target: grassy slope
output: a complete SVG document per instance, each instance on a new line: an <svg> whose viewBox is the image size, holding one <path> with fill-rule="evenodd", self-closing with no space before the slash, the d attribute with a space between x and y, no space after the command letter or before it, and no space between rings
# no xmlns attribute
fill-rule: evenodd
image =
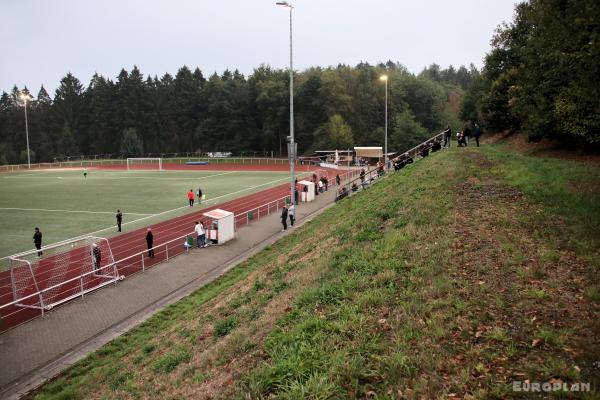
<svg viewBox="0 0 600 400"><path fill-rule="evenodd" d="M435 155L345 201L188 298L168 308L139 327L91 355L35 394L35 398L258 398L273 395L288 399L321 398L517 397L511 390L511 381L591 381L600 352L597 336L600 298L598 272L600 268L598 218L599 170L568 162L529 158L509 153L498 146L478 149L455 149Z"/></svg>
<svg viewBox="0 0 600 400"><path fill-rule="evenodd" d="M285 182L286 173L272 172L167 171L159 172L145 171L139 172L90 170L87 179L83 178L81 171L56 171L7 173L0 175L2 190L0 197L0 257L31 249L33 228L38 225L44 234L44 243L48 244L98 230L108 229L100 235L109 236L115 234L115 214L117 209L121 209L125 216L124 222L126 231L171 218L189 212L186 193L191 189L196 190L201 185L210 205L256 192ZM11 210L1 209L10 207L33 209L73 210L103 212L107 214L50 212L46 211ZM152 215L179 208L183 208L157 217L146 218L136 224L130 222L147 216L132 213ZM224 196L239 191L231 196Z"/></svg>

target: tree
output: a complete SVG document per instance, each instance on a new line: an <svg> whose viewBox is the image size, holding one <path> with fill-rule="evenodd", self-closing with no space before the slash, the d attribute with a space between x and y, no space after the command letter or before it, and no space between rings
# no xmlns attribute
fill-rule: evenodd
<svg viewBox="0 0 600 400"><path fill-rule="evenodd" d="M143 155L143 146L142 142L138 136L137 131L133 128L128 128L123 131L122 138L120 146L120 153L128 157L134 157Z"/></svg>
<svg viewBox="0 0 600 400"><path fill-rule="evenodd" d="M352 148L354 145L351 127L347 124L342 116L337 114L330 117L327 123L323 125L315 132L316 148L322 150L345 149Z"/></svg>
<svg viewBox="0 0 600 400"><path fill-rule="evenodd" d="M406 150L415 146L432 136L416 119L414 115L408 110L406 110L393 116L390 140L390 144L392 148L402 148Z"/></svg>

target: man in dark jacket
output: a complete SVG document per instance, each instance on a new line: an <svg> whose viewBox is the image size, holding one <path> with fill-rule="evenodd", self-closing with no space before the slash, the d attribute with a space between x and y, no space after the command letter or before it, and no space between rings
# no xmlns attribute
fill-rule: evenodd
<svg viewBox="0 0 600 400"><path fill-rule="evenodd" d="M121 232L122 218L122 214L120 210L117 210L116 219L117 220L118 232Z"/></svg>
<svg viewBox="0 0 600 400"><path fill-rule="evenodd" d="M444 137L444 147L450 147L451 140L451 136L452 134L451 129L449 125L448 124L446 130L443 131Z"/></svg>
<svg viewBox="0 0 600 400"><path fill-rule="evenodd" d="M475 123L474 128L474 137L476 141L477 147L480 147L479 140L481 134L481 130L479 125L477 124L479 123Z"/></svg>
<svg viewBox="0 0 600 400"><path fill-rule="evenodd" d="M36 228L35 226L35 231L33 236L33 240L36 248L38 251L36 256L41 257L43 253L41 250L42 242L42 233L37 226Z"/></svg>
<svg viewBox="0 0 600 400"><path fill-rule="evenodd" d="M153 258L154 258L153 241L153 234L150 227L147 229L147 233L145 238L147 243L148 253L148 257Z"/></svg>
<svg viewBox="0 0 600 400"><path fill-rule="evenodd" d="M283 226L283 230L287 230L287 225L288 211L285 205L284 205L282 209L281 217L281 221Z"/></svg>
<svg viewBox="0 0 600 400"><path fill-rule="evenodd" d="M99 275L100 271L101 259L101 250L95 242L92 246L92 253L94 265L94 273Z"/></svg>

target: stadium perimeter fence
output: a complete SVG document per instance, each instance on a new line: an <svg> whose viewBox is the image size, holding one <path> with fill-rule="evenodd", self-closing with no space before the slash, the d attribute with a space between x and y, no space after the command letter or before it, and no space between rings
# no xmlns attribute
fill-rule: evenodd
<svg viewBox="0 0 600 400"><path fill-rule="evenodd" d="M61 161L46 163L37 163L29 165L25 164L4 165L0 165L0 172L14 172L30 170L69 168L96 168L120 166L127 167L127 159L83 159L72 161ZM290 161L286 158L245 158L237 157L233 158L207 157L182 157L180 158L162 158L163 164L173 164L184 165L189 162L207 162L210 164L228 164L251 165L288 165ZM315 165L315 162L305 161L297 161L295 165Z"/></svg>

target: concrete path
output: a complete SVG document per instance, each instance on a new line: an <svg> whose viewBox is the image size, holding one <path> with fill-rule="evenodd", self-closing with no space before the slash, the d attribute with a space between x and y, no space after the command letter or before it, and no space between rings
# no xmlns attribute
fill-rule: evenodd
<svg viewBox="0 0 600 400"><path fill-rule="evenodd" d="M291 231L282 232L279 214L272 214L239 229L234 240L222 246L213 246L203 249L196 249L127 279L88 295L82 300L78 299L57 308L46 315L24 324L0 335L0 399L15 399L20 397L111 340L141 323L165 306L175 302L224 273L239 263ZM315 197L316 201L298 206L296 227L306 222L332 204L334 200L334 190Z"/></svg>

